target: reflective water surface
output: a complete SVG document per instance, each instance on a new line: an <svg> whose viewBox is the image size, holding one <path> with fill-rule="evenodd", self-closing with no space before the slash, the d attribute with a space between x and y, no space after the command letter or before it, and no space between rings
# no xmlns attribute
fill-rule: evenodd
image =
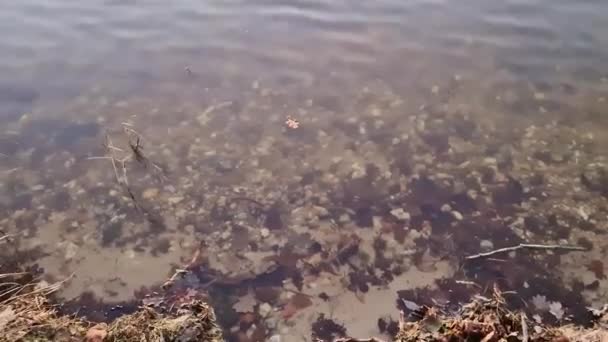
<svg viewBox="0 0 608 342"><path fill-rule="evenodd" d="M608 282L606 278L608 166L606 159L608 116L608 3L596 0L420 1L301 1L270 0L252 1L25 0L0 3L0 233L15 235L2 253L3 267L24 263L48 281L68 280L58 296L67 303L64 310L86 314L92 320L107 320L142 302L156 306L201 295L214 305L230 340L262 341L274 335L289 336L290 341L332 337L322 325L330 318L352 336L364 337L391 332L377 321L393 322L406 301L449 306L491 289L494 283L515 294L509 300L548 321L557 321L542 302L561 302L567 319L586 322L586 306L600 306L608 299ZM525 250L466 262L467 256L521 243L572 245L588 248L583 252ZM176 268L188 270L167 283Z"/></svg>

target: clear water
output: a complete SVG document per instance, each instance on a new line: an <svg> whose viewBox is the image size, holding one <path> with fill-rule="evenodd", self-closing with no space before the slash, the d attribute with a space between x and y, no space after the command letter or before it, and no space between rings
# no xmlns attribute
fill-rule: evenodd
<svg viewBox="0 0 608 342"><path fill-rule="evenodd" d="M410 300L432 290L434 297L458 302L479 289L453 281L475 281L483 289L496 281L528 302L536 294L563 301L568 313L580 318L585 307L608 299L608 283L603 275L606 223L605 179L600 176L605 157L608 78L608 3L601 1L390 1L249 1L26 0L0 3L0 222L4 233L17 235L3 259L35 265L49 281L70 278L60 294L77 309L86 302L94 320L113 316L105 308L141 297L160 286L176 267L186 266L198 249L201 256L192 265L193 273L176 293L211 291L227 331L243 317L231 309L235 301L255 297L255 311L266 301L274 310L250 339L262 339L277 333L310 336L310 324L319 313L332 314L352 335L379 335L375 323L380 316L396 317L398 296ZM586 253L519 253L504 260L463 266L463 256L523 242L593 245ZM103 146L106 134L122 151L114 150L118 160L131 154L125 126L140 133L147 162L126 161L130 194L119 184L115 172ZM293 292L314 298L291 316ZM288 116L299 121L297 130L285 126ZM359 249L348 251L349 241Z"/></svg>

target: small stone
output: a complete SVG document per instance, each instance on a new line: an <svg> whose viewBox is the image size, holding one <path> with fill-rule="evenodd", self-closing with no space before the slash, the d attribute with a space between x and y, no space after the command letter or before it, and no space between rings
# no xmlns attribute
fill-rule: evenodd
<svg viewBox="0 0 608 342"><path fill-rule="evenodd" d="M374 216L372 219L373 225L372 225L375 230L379 230L382 229L383 225L382 221L382 217L378 216Z"/></svg>
<svg viewBox="0 0 608 342"><path fill-rule="evenodd" d="M272 311L272 307L270 304L266 303L262 303L259 307L258 311L261 316L263 317L267 317Z"/></svg>
<svg viewBox="0 0 608 342"><path fill-rule="evenodd" d="M30 121L31 115L30 117L29 113L25 113L20 117L19 122L20 125L24 125Z"/></svg>
<svg viewBox="0 0 608 342"><path fill-rule="evenodd" d="M493 243L489 240L483 240L481 241L480 242L480 248L483 250L490 250L494 248L494 247Z"/></svg>
<svg viewBox="0 0 608 342"><path fill-rule="evenodd" d="M267 319L265 322L268 329L269 329L272 331L276 329L279 322L278 323L278 319ZM280 342L280 339L279 340Z"/></svg>
<svg viewBox="0 0 608 342"><path fill-rule="evenodd" d="M261 236L263 239L267 238L270 234L270 232L268 228L262 228L260 231Z"/></svg>
<svg viewBox="0 0 608 342"><path fill-rule="evenodd" d="M408 235L411 240L415 240L421 237L422 237L422 233L417 230L413 229L408 231Z"/></svg>
<svg viewBox="0 0 608 342"><path fill-rule="evenodd" d="M77 253L79 248L76 244L72 242L68 242L65 247L65 258L66 260L70 260L74 258L75 257Z"/></svg>
<svg viewBox="0 0 608 342"><path fill-rule="evenodd" d="M366 168L363 166L357 163L354 163L352 166L353 171L351 175L352 179L356 179L365 177L366 175Z"/></svg>
<svg viewBox="0 0 608 342"><path fill-rule="evenodd" d="M175 205L181 202L184 198L180 196L174 196L176 197L172 197L168 198L168 200L169 204L174 205Z"/></svg>
<svg viewBox="0 0 608 342"><path fill-rule="evenodd" d="M243 212L240 212L235 215L235 219L241 221L245 221L248 217L248 216L247 212L241 211Z"/></svg>
<svg viewBox="0 0 608 342"><path fill-rule="evenodd" d="M446 203L447 204L441 205L443 206L439 209L443 212L450 212L452 209L450 205Z"/></svg>
<svg viewBox="0 0 608 342"><path fill-rule="evenodd" d="M382 111L379 108L375 107L371 110L371 115L374 117L378 117L382 115Z"/></svg>
<svg viewBox="0 0 608 342"><path fill-rule="evenodd" d="M417 120L416 124L416 128L419 132L423 132L424 131L426 126L425 121L421 119L422 120Z"/></svg>
<svg viewBox="0 0 608 342"><path fill-rule="evenodd" d="M279 334L271 336L268 340L268 342L279 342L283 341L281 339L281 335L277 335Z"/></svg>
<svg viewBox="0 0 608 342"><path fill-rule="evenodd" d="M451 213L454 218L455 219L459 221L463 220L463 216L460 212L456 211L452 211Z"/></svg>
<svg viewBox="0 0 608 342"><path fill-rule="evenodd" d="M359 125L359 134L361 135L365 135L367 132L367 130L364 124L360 124L362 125Z"/></svg>
<svg viewBox="0 0 608 342"><path fill-rule="evenodd" d="M314 206L314 209L316 213L317 217L321 218L325 218L329 216L330 215L329 210L324 207L318 206Z"/></svg>
<svg viewBox="0 0 608 342"><path fill-rule="evenodd" d="M398 208L390 211L390 214L399 220L403 220L404 221L410 220L411 217L410 214L403 209L402 208Z"/></svg>
<svg viewBox="0 0 608 342"><path fill-rule="evenodd" d="M153 199L154 198L158 195L159 191L157 188L149 188L143 191L142 197L147 200Z"/></svg>
<svg viewBox="0 0 608 342"><path fill-rule="evenodd" d="M544 100L545 98L545 94L540 92L538 92L534 94L534 98L537 100Z"/></svg>
<svg viewBox="0 0 608 342"><path fill-rule="evenodd" d="M235 169L236 165L237 164L233 161L228 159L218 159L215 165L216 172L217 171L221 173L226 173L231 171Z"/></svg>
<svg viewBox="0 0 608 342"><path fill-rule="evenodd" d="M439 91L439 86L435 85L433 87L432 85L431 91L433 94L437 94Z"/></svg>
<svg viewBox="0 0 608 342"><path fill-rule="evenodd" d="M483 159L483 164L486 165L490 166L497 165L497 158L487 157Z"/></svg>
<svg viewBox="0 0 608 342"><path fill-rule="evenodd" d="M44 189L44 185L40 184L34 186L30 189L33 191L39 191Z"/></svg>
<svg viewBox="0 0 608 342"><path fill-rule="evenodd" d="M344 224L349 223L351 219L350 218L349 214L345 213L340 216L338 222Z"/></svg>

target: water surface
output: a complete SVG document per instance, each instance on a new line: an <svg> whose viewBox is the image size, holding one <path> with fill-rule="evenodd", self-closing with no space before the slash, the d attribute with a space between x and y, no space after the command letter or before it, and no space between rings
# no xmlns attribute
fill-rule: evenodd
<svg viewBox="0 0 608 342"><path fill-rule="evenodd" d="M19 235L5 258L37 266L48 281L70 278L60 294L75 311L86 303L91 319L106 319L117 313L105 309L139 300L158 303L150 294L168 279L176 267L193 271L169 289L172 300L210 295L230 336L260 341L275 334L310 337L311 326L321 313L346 326L347 333L361 337L380 334L375 322L396 320L401 298L426 304L450 305L496 284L516 292L515 306L543 295L550 301L562 301L568 315L582 322L586 306L605 302L608 295L603 263L607 246L605 154L608 78L608 3L600 1L340 1L159 1L115 0L79 2L64 0L28 0L0 3L0 221L4 232ZM523 242L582 245L592 249L584 253L520 253L489 262L463 263L464 256ZM285 127L287 116L300 121L299 129ZM532 308L546 320L556 320L547 310ZM116 172L107 156L115 157ZM143 156L133 155L131 143Z"/></svg>

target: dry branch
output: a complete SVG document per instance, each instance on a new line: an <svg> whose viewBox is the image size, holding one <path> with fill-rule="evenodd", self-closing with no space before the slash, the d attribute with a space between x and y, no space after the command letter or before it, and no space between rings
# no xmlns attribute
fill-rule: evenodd
<svg viewBox="0 0 608 342"><path fill-rule="evenodd" d="M123 123L123 132L127 138L129 147L125 149L115 146L110 135L106 132L105 140L103 145L105 149L105 156L90 157L89 160L109 160L113 168L115 179L132 201L136 209L147 212L139 203L130 185L127 168L127 164L134 160L142 164L146 169L151 169L154 174L161 182L165 180L164 170L159 166L152 162L143 152L143 139L139 132L132 128L130 123Z"/></svg>
<svg viewBox="0 0 608 342"><path fill-rule="evenodd" d="M585 251L588 249L578 246L556 245L525 244L520 244L515 246L502 248L487 252L478 254L472 255L465 257L466 260L471 260L483 258L491 256L498 254L505 253L522 249L550 250L556 250L579 251Z"/></svg>

